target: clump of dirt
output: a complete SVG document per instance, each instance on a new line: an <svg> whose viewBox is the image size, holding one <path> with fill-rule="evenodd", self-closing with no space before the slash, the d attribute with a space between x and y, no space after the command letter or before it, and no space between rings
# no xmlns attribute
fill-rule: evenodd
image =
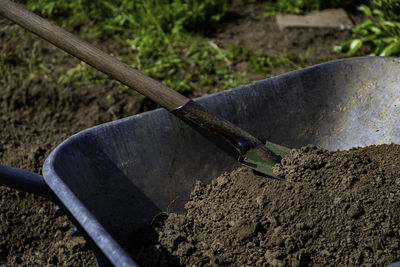
<svg viewBox="0 0 400 267"><path fill-rule="evenodd" d="M274 266L340 265L351 266L369 265L380 266L389 264L400 260L400 145L390 144L332 152L319 149L311 145L293 151L273 168L276 175L287 178L287 182L268 179L253 174L251 170L243 168L222 175L207 185L198 182L191 194L190 200L186 205L187 215L172 214L157 229L161 246L179 260L181 264L189 266L222 265L249 266L262 266L266 264Z"/></svg>

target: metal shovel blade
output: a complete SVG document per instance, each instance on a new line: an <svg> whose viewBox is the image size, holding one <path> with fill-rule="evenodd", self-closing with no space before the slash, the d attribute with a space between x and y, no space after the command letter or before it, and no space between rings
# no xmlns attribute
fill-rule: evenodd
<svg viewBox="0 0 400 267"><path fill-rule="evenodd" d="M210 112L201 105L193 101L189 101L184 105L172 111L172 113L187 123L202 134L208 139L213 142L219 147L236 159L242 164L251 168L257 172L280 180L285 180L274 175L272 169L275 164L280 162L283 156L289 153L291 149L268 141L265 142L255 137L248 132L217 115Z"/></svg>
<svg viewBox="0 0 400 267"><path fill-rule="evenodd" d="M244 158L240 160L241 163L251 168L259 173L268 175L270 177L280 180L286 181L285 179L275 176L272 169L276 163L279 163L284 156L290 153L291 149L277 144L273 143L267 141L264 146L258 146L252 149L248 150ZM272 152L273 154L269 153Z"/></svg>

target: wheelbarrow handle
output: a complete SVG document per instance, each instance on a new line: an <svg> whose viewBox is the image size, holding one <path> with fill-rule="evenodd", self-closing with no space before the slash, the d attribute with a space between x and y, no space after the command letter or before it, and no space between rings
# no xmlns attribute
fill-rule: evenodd
<svg viewBox="0 0 400 267"><path fill-rule="evenodd" d="M33 193L39 195L48 199L56 203L58 202L56 195L54 194L44 180L43 177L35 173L30 172L20 169L12 167L7 166L0 164L0 186L4 186L27 192Z"/></svg>
<svg viewBox="0 0 400 267"><path fill-rule="evenodd" d="M31 12L19 5L8 0L0 0L0 15L16 23L46 40L65 51L104 73L146 96L171 111L187 103L189 99L159 82L145 75L139 71L120 61L97 48L85 41L79 38L50 22Z"/></svg>

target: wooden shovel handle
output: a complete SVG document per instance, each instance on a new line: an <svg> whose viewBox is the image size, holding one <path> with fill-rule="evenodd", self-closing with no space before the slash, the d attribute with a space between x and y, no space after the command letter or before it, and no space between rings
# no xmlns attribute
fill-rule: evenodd
<svg viewBox="0 0 400 267"><path fill-rule="evenodd" d="M85 41L31 12L19 5L8 0L0 0L0 15L18 24L24 28L32 32L63 50L85 62L100 71L108 75L151 99L171 111L187 103L189 99L159 82L149 77L135 69L111 56Z"/></svg>

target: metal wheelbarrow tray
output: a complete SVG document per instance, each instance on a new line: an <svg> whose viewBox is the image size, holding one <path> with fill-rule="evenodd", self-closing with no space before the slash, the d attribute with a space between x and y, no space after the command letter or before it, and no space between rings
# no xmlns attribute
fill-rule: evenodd
<svg viewBox="0 0 400 267"><path fill-rule="evenodd" d="M66 209L70 218L84 233L89 242L93 245L99 265L134 266L135 262L125 248L131 233L139 226L148 223L162 211L181 211L197 179L206 183L223 173L238 167L238 163L194 130L165 110L160 109L96 126L74 135L63 142L46 159L43 169L45 186L41 185L40 177L3 166L0 174L1 184L24 189L29 187L53 197ZM311 143L328 150L347 149L352 147L386 143L400 143L400 59L387 57L362 57L332 61L285 74L219 93L200 98L196 100L209 109L260 138L291 147L298 147ZM20 179L15 186L12 179Z"/></svg>

